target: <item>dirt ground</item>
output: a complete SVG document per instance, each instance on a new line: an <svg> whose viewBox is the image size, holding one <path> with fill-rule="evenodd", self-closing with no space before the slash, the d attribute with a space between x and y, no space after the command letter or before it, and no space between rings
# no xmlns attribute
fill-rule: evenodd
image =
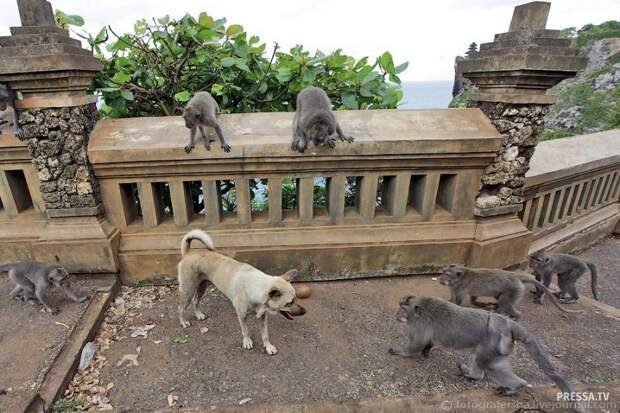
<svg viewBox="0 0 620 413"><path fill-rule="evenodd" d="M620 308L620 237L608 237L594 246L576 255L596 264L598 273L597 282L598 285L597 292L599 300L616 308ZM580 294L587 297L593 298L590 283L590 274L588 273L581 277L578 284Z"/></svg>
<svg viewBox="0 0 620 413"><path fill-rule="evenodd" d="M88 303L77 304L65 297L58 291L52 291L48 296L53 304L60 307L61 311L58 315L54 316L44 312L41 307L37 307L11 299L8 295L13 288L13 284L5 273L0 278L0 359L0 390L8 391L9 396L12 391L34 390L39 387L52 362L60 351L70 334L71 330L86 308ZM4 395L0 396L0 412L2 409ZM78 281L75 286L84 287L84 281Z"/></svg>
<svg viewBox="0 0 620 413"><path fill-rule="evenodd" d="M402 343L405 337L404 326L395 320L398 298L405 294L447 296L447 290L430 277L410 277L334 282L311 283L313 296L300 302L309 312L293 321L275 315L270 320L270 337L280 353L270 357L262 351L256 323L250 324L256 347L249 351L242 348L240 331L235 314L228 300L216 291L210 291L200 306L207 315L205 322L192 319L192 326L186 330L180 327L176 311L176 287L124 287L120 296L109 311L98 342L104 349L95 356L97 367L74 379L68 394L75 398L89 395L86 383L97 383L101 399L119 409L149 409L173 406L212 406L216 404L292 403L438 394L492 386L488 381L472 382L457 376L456 362L466 359L466 355L434 348L429 359L404 359L388 355L388 348ZM562 316L546 299L545 306L534 305L528 295L519 306L523 312L522 322L538 336L559 369L572 383L620 383L620 321L591 310L580 316ZM518 346L513 359L516 373L534 384L550 384L548 380L528 357L522 346ZM147 333L148 337L131 337L134 327L154 325ZM137 355L137 366L129 362L119 367L118 362L127 354ZM571 308L584 308L580 303Z"/></svg>

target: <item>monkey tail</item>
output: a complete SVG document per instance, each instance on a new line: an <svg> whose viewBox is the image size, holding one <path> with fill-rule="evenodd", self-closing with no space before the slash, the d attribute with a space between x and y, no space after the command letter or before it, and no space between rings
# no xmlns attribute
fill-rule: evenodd
<svg viewBox="0 0 620 413"><path fill-rule="evenodd" d="M215 249L214 244L211 238L207 233L203 231L198 229L194 229L187 233L183 238L181 242L181 253L183 257L189 252L191 243L192 240L196 239L203 243L208 250L214 251Z"/></svg>
<svg viewBox="0 0 620 413"><path fill-rule="evenodd" d="M561 311L565 313L569 313L580 314L584 312L583 310L571 310L563 308L559 303L556 298L548 288L544 285L538 281L529 277L525 276L520 278L523 283L533 284L544 291L549 297L552 303Z"/></svg>
<svg viewBox="0 0 620 413"><path fill-rule="evenodd" d="M597 292L596 293L597 287L597 271L596 266L592 263L586 263L591 273L591 287L594 298L598 301Z"/></svg>
<svg viewBox="0 0 620 413"><path fill-rule="evenodd" d="M524 344L530 356L538 365L543 371L563 392L568 393L572 392L572 387L561 375L552 364L548 356L538 341L531 332L515 322L512 322L512 334L514 339Z"/></svg>

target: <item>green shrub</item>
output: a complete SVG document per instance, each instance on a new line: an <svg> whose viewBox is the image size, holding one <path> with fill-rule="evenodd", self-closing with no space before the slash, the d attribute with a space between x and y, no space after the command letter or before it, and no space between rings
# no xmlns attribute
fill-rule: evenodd
<svg viewBox="0 0 620 413"><path fill-rule="evenodd" d="M620 21L612 20L605 22L598 25L590 24L584 26L571 36L575 38L575 44L578 49L586 45L589 41L608 38L620 37Z"/></svg>
<svg viewBox="0 0 620 413"><path fill-rule="evenodd" d="M366 109L395 108L403 96L398 75L408 67L408 63L395 64L390 53L386 52L372 61L367 57L356 59L338 50L328 53L318 51L311 53L299 45L285 52L276 44L268 52L266 44L261 42L258 36L250 36L239 24L227 24L225 19L216 19L203 12L196 18L188 14L176 20L168 16L150 21L140 20L135 23L133 33L117 34L110 28L103 28L94 36L80 29L84 19L57 11L56 15L59 25L73 27L76 34L88 41L103 66L103 71L95 80L95 88L103 97L102 113L108 117L127 117L169 115L179 114L194 92L207 91L214 95L224 113L272 111L293 111L297 92L310 85L323 87L337 109Z"/></svg>
<svg viewBox="0 0 620 413"><path fill-rule="evenodd" d="M540 135L540 141L543 141L557 139L571 136L572 135L563 129L559 128L553 130L545 131Z"/></svg>

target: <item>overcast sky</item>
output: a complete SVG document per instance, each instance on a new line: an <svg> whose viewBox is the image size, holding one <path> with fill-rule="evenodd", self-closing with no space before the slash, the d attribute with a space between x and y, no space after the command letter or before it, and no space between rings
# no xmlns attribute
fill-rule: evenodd
<svg viewBox="0 0 620 413"><path fill-rule="evenodd" d="M196 17L203 10L214 18L226 17L228 22L242 24L248 33L259 35L270 47L276 41L286 48L296 44L302 44L308 49L330 51L341 47L345 53L358 57L367 56L376 57L387 49L393 54L396 64L409 60L409 68L402 76L403 80L451 80L453 76L453 60L456 54L463 54L470 42L491 42L494 34L507 31L514 6L526 2L522 0L439 0L421 1L383 0L379 1L347 0L313 0L305 2L290 0L220 0L94 0L88 1L66 0L51 0L52 6L70 14L80 14L86 21L86 29L95 33L104 25L111 24L117 33L131 30L134 21L140 18L160 17L167 14L177 18L188 12ZM620 0L553 0L547 28L556 29L606 21L620 18ZM19 26L19 17L15 0L0 0L3 4L0 19L0 35L8 34L10 26Z"/></svg>

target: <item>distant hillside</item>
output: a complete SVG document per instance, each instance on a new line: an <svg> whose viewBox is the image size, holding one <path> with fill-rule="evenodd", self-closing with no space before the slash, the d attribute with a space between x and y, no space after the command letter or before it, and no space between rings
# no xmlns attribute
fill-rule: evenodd
<svg viewBox="0 0 620 413"><path fill-rule="evenodd" d="M542 136L542 140L558 138L583 133L591 133L614 128L620 128L620 21L609 21L598 25L587 25L577 31L573 28L563 30L564 36L573 39L575 45L579 50L579 54L588 58L587 67L574 78L565 80L550 90L550 94L558 95L558 99L545 119L545 131Z"/></svg>

